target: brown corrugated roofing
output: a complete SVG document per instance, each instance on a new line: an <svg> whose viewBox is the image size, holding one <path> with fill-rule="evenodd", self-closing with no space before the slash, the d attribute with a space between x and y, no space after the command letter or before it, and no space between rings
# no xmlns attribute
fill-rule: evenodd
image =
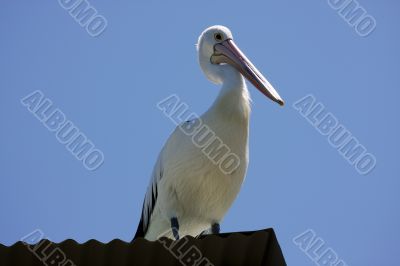
<svg viewBox="0 0 400 266"><path fill-rule="evenodd" d="M105 265L116 266L138 265L142 266L149 265L186 265L208 266L227 265L238 265L255 266L259 265L280 266L286 264L273 229L266 229L261 231L230 233L215 235L207 235L196 239L192 237L185 237L177 241L173 241L165 238L154 242L150 242L142 238L137 239L131 243L127 243L120 240L114 240L106 244L93 240L80 244L73 240L66 240L60 243L54 243L47 240L43 240L34 245L18 242L9 247L0 244L0 266L26 265L37 266L49 265L76 266L94 265L99 266Z"/></svg>

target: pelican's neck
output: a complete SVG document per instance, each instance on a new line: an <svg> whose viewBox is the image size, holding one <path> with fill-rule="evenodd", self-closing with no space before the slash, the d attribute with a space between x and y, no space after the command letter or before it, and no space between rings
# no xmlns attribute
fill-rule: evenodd
<svg viewBox="0 0 400 266"><path fill-rule="evenodd" d="M219 94L212 106L210 107L209 112L215 112L222 115L226 116L226 118L231 118L235 120L244 120L244 122L248 123L250 112L250 96L244 79L242 75L234 68L229 65L223 65L221 73L223 84Z"/></svg>

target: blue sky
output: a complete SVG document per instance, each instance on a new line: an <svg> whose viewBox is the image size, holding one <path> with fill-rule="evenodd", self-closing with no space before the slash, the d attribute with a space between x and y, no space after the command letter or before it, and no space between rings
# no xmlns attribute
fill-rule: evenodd
<svg viewBox="0 0 400 266"><path fill-rule="evenodd" d="M198 36L206 27L216 24L228 26L232 30L237 44L274 85L287 103L284 109L268 100L250 85L253 100L250 139L250 164L243 188L221 226L223 232L256 230L274 227L289 265L311 265L315 264L291 239L311 228L347 265L397 265L398 245L400 230L398 157L400 129L398 125L400 77L399 3L394 0L377 1L363 0L358 2L377 22L375 31L363 38L325 1L248 1L242 4L224 0L190 3L186 1L153 1L90 2L109 23L101 35L92 38L55 0L38 4L30 1L5 1L0 10L0 89L0 119L2 126L0 134L0 243L9 245L39 227L54 242L72 238L81 242L94 238L104 242L117 238L130 241L135 232L147 183L158 153L175 125L156 107L157 102L175 93L197 113L205 111L217 95L219 88L206 80L198 66L195 46ZM88 171L22 103L20 99L38 89L104 153L104 164L95 171ZM310 93L376 158L376 168L367 175L361 175L292 105Z"/></svg>

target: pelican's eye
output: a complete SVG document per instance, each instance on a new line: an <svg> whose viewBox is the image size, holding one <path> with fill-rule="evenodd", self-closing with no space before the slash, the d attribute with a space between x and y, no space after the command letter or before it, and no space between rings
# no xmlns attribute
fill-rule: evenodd
<svg viewBox="0 0 400 266"><path fill-rule="evenodd" d="M214 35L214 39L218 42L222 41L223 39L223 37L221 33L215 33Z"/></svg>

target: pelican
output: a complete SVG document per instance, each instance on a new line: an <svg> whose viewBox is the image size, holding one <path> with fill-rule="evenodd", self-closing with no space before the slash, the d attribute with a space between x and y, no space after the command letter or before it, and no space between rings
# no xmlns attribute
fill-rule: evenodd
<svg viewBox="0 0 400 266"><path fill-rule="evenodd" d="M227 27L216 25L208 28L200 35L197 46L199 64L206 77L213 83L222 85L219 95L209 109L202 115L194 121L184 122L195 124L200 121L205 125L229 147L232 153L236 155L240 163L234 171L227 173L205 155L203 150L194 144L191 137L182 131L182 125L178 126L166 142L157 159L145 197L140 221L134 239L141 237L151 241L157 240L160 236L175 239L187 235L195 237L205 232L215 234L220 233L220 223L239 192L245 176L248 164L248 148L250 101L250 96L245 82L245 78L250 82L263 94L280 105L284 105L284 101L273 87L236 45L231 32Z"/></svg>

